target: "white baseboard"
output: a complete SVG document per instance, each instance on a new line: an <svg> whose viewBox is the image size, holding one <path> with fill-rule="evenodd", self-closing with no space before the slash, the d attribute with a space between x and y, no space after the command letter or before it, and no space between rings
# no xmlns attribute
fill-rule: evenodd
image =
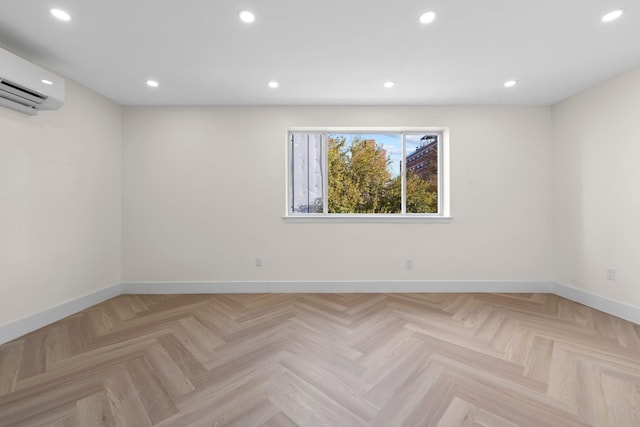
<svg viewBox="0 0 640 427"><path fill-rule="evenodd" d="M118 284L81 297L5 325L0 326L0 345L43 327L63 318L122 294L179 294L252 293L552 293L640 325L640 309L566 285L550 282L520 281L356 281L334 282L300 282L143 282Z"/></svg>
<svg viewBox="0 0 640 427"><path fill-rule="evenodd" d="M324 282L316 281L305 282L299 281L283 281L281 282L154 282L122 283L122 289L124 294L188 294L201 293L205 294L226 293L448 293L547 293L552 291L553 282L503 281L339 281Z"/></svg>
<svg viewBox="0 0 640 427"><path fill-rule="evenodd" d="M565 284L554 283L552 293L570 300L629 321L640 325L640 308L632 306L594 294L588 292Z"/></svg>
<svg viewBox="0 0 640 427"><path fill-rule="evenodd" d="M53 323L61 319L71 315L121 294L122 290L120 284L114 285L69 301L7 324L0 326L0 344L5 343Z"/></svg>

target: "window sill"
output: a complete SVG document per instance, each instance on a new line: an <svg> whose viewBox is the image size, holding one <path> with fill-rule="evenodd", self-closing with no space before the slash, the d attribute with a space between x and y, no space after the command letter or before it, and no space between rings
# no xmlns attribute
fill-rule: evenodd
<svg viewBox="0 0 640 427"><path fill-rule="evenodd" d="M333 215L306 215L284 216L283 221L289 223L449 223L454 218L450 216L435 216L407 215L359 215L335 214Z"/></svg>

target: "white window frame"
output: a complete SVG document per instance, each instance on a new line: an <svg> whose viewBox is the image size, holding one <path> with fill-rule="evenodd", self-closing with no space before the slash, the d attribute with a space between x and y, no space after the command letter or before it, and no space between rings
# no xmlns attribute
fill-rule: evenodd
<svg viewBox="0 0 640 427"><path fill-rule="evenodd" d="M450 189L449 166L450 157L449 142L449 128L443 127L334 127L292 127L287 129L285 138L286 162L285 185L286 192L285 201L285 212L283 219L287 222L434 222L438 223L449 222L452 218L450 210ZM419 133L438 133L440 137L438 143L438 213L406 213L406 196L402 198L402 214L344 214L328 213L328 170L326 138L324 138L322 150L324 170L323 197L323 213L294 213L290 211L291 193L291 185L292 151L290 145L290 134L303 132L332 134L349 133L355 134L396 133L414 134ZM403 179L403 196L406 192L406 145L403 138L403 165L402 169Z"/></svg>

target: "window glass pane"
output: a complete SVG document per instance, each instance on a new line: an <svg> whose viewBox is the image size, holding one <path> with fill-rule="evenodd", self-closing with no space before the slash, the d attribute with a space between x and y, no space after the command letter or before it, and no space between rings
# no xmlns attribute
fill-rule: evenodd
<svg viewBox="0 0 640 427"><path fill-rule="evenodd" d="M291 212L300 213L322 213L323 207L323 186L324 182L322 160L322 134L316 133L290 133L291 151L291 192L290 196L291 204L290 208Z"/></svg>
<svg viewBox="0 0 640 427"><path fill-rule="evenodd" d="M406 213L438 213L438 134L408 134L405 136L406 152Z"/></svg>
<svg viewBox="0 0 640 427"><path fill-rule="evenodd" d="M333 133L328 135L328 212L347 214L392 213L401 213L402 199L402 186L400 169L402 156L402 134L369 134Z"/></svg>

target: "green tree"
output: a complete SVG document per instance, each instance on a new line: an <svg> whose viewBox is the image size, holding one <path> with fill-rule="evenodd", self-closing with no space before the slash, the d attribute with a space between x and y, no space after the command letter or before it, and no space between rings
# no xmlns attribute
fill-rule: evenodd
<svg viewBox="0 0 640 427"><path fill-rule="evenodd" d="M406 178L406 191L407 195L406 206L406 211L409 213L437 213L438 209L437 189L437 185L432 182L423 180L423 179L414 173L408 172Z"/></svg>
<svg viewBox="0 0 640 427"><path fill-rule="evenodd" d="M328 140L328 213L400 213L402 196L402 176L392 177L389 167L390 160L383 147L370 140L355 138L348 142L345 137L335 137ZM407 201L407 213L437 213L437 185L434 180L425 181L417 175L408 172L406 179Z"/></svg>
<svg viewBox="0 0 640 427"><path fill-rule="evenodd" d="M348 142L345 137L329 138L328 155L329 168L328 187L328 204L330 213L388 213L400 211L400 204L393 206L388 203L395 198L388 196L391 189L392 176L388 169L389 160L386 155L386 151L372 140L364 140L356 138Z"/></svg>
<svg viewBox="0 0 640 427"><path fill-rule="evenodd" d="M358 188L353 185L350 172L350 161L345 137L337 139L330 139L328 147L328 209L330 213L351 213L355 212L359 197L358 192Z"/></svg>

